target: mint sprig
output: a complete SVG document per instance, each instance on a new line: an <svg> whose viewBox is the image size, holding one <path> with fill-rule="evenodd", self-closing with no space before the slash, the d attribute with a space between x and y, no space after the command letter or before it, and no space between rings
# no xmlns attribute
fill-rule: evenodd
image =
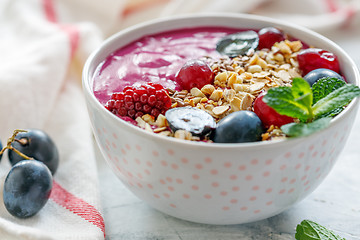
<svg viewBox="0 0 360 240"><path fill-rule="evenodd" d="M329 125L331 117L336 115L342 111L344 107L354 98L360 96L360 87L351 84L347 84L341 80L334 78L322 78L319 83L315 83L312 89L307 81L301 78L294 78L291 87L284 87L270 88L262 100L280 114L299 119L301 123L292 123L282 126L281 129L287 136L292 137L305 136L325 128Z"/></svg>
<svg viewBox="0 0 360 240"><path fill-rule="evenodd" d="M321 225L315 222L308 220L304 220L299 224L298 224L296 228L295 239L298 240L347 240L344 238L342 238L336 234L332 231Z"/></svg>

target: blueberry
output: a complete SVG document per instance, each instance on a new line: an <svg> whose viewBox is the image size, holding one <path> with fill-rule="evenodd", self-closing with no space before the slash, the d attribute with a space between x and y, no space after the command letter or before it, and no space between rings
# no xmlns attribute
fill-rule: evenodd
<svg viewBox="0 0 360 240"><path fill-rule="evenodd" d="M329 69L324 68L320 68L311 71L304 76L304 78L310 85L311 86L317 81L322 78L328 77L342 79L340 80L344 80L343 77L336 72Z"/></svg>
<svg viewBox="0 0 360 240"><path fill-rule="evenodd" d="M14 165L7 176L4 183L3 198L5 206L9 213L14 216L20 218L27 218L32 216L41 210L46 203L50 195L52 187L52 176L50 170L41 162L34 160L23 160Z"/></svg>
<svg viewBox="0 0 360 240"><path fill-rule="evenodd" d="M59 163L59 155L58 150L56 146L52 140L44 131L36 129L30 129L25 132L21 132L16 135L15 140L11 145L16 149L22 153L26 155L44 163L50 170L53 175L56 171ZM13 151L9 150L8 154L10 162L13 165L25 159Z"/></svg>
<svg viewBox="0 0 360 240"><path fill-rule="evenodd" d="M264 128L262 123L258 116L252 111L238 111L230 114L224 118L219 122L214 135L213 141L217 143L235 143L252 142L261 140L261 136L264 131Z"/></svg>
<svg viewBox="0 0 360 240"><path fill-rule="evenodd" d="M212 130L216 127L216 123L212 116L206 112L202 110L197 108L187 107L180 107L178 108L174 108L166 111L165 116L167 120L172 131L175 132L178 130L185 130L192 133L193 135L202 137L210 134Z"/></svg>

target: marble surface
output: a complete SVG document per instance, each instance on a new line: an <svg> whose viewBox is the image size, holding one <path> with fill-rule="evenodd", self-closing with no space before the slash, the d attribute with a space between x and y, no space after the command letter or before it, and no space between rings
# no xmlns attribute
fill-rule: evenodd
<svg viewBox="0 0 360 240"><path fill-rule="evenodd" d="M153 209L132 194L116 177L97 151L97 160L99 171L100 190L103 212L106 228L106 239L113 240L117 239L134 240L142 239L157 240L192 240L245 239L280 239L294 239L296 225L305 219L313 220L331 229L348 240L360 240L360 148L360 108L350 136L344 149L340 155L335 166L319 187L305 199L277 216L260 221L246 224L218 226L193 223L177 219ZM357 47L360 36L349 35L343 34L329 37L340 45L352 56L360 68L360 48Z"/></svg>

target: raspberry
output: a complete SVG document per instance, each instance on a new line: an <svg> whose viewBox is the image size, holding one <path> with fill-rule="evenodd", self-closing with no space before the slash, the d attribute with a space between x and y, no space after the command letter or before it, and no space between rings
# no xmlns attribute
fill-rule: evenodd
<svg viewBox="0 0 360 240"><path fill-rule="evenodd" d="M170 108L171 104L171 100L167 91L162 85L154 83L147 83L139 86L131 86L125 87L122 92L116 92L111 95L111 99L106 103L105 107L110 111L116 115L123 117L129 117L133 119L140 117L145 114L149 114L155 117L157 117L160 113L163 114Z"/></svg>

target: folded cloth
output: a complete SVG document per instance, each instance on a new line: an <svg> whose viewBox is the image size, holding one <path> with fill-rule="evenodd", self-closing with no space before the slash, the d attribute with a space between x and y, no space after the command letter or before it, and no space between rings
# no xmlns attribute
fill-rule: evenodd
<svg viewBox="0 0 360 240"><path fill-rule="evenodd" d="M329 0L314 1L306 0L300 2L281 0L245 0L240 2L235 0L117 0L90 1L86 0L2 0L0 4L0 129L0 138L4 144L14 129L36 128L44 130L52 137L60 152L60 165L54 177L54 185L49 201L37 215L28 219L18 219L10 215L6 210L1 199L0 204L0 239L105 239L105 226L100 203L98 178L91 131L81 87L81 69L87 57L101 42L106 37L125 27L154 18L187 13L210 12L244 12L270 16L298 23L319 31L334 30L359 23L359 1ZM11 167L5 154L0 164L1 194L4 180Z"/></svg>
<svg viewBox="0 0 360 240"><path fill-rule="evenodd" d="M3 143L11 136L13 130L18 129L36 128L41 129L48 133L59 149L60 159L59 167L54 177L53 189L49 200L43 209L35 216L28 219L18 219L10 215L5 208L2 199L0 203L0 239L103 239L105 234L104 220L101 211L96 164L91 132L86 108L81 89L81 68L86 58L92 50L100 44L103 38L98 24L82 22L64 23L57 22L57 2L44 0L25 1L9 1L1 1L0 8L0 30L1 34L0 43L0 114L1 118L0 131L0 137ZM4 179L11 168L6 153L2 159L0 168L1 186L0 190L2 194Z"/></svg>

